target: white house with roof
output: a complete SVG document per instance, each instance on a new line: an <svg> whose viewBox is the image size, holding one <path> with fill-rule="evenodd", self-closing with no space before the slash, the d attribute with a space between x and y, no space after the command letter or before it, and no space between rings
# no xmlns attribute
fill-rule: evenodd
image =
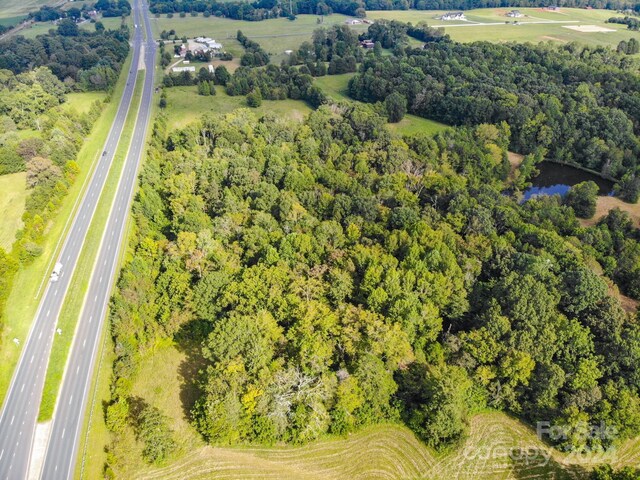
<svg viewBox="0 0 640 480"><path fill-rule="evenodd" d="M189 72L195 72L195 66L188 66L184 67L174 67L172 68L172 72L176 73Z"/></svg>
<svg viewBox="0 0 640 480"><path fill-rule="evenodd" d="M459 12L448 12L444 14L440 17L440 20L447 21L457 21L466 20L466 18L463 12L461 11L457 11Z"/></svg>

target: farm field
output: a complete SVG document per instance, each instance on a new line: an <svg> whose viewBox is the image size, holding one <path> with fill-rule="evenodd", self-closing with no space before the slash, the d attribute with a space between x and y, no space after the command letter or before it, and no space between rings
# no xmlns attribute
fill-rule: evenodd
<svg viewBox="0 0 640 480"><path fill-rule="evenodd" d="M551 41L565 43L574 41L590 45L602 45L616 47L619 42L634 37L640 39L640 32L629 31L624 25L604 23L608 18L620 15L610 10L591 10L572 8L564 8L557 12L546 11L539 8L519 8L524 17L515 19L504 16L512 8L487 8L465 11L466 21L443 21L435 19L445 11L367 11L367 17L371 19L392 19L415 23L425 21L432 26L444 27L446 32L453 39L460 42L487 41L504 42L508 41L533 42ZM610 32L581 32L566 27L593 26L614 30ZM513 25L514 20L518 21L520 25Z"/></svg>
<svg viewBox="0 0 640 480"><path fill-rule="evenodd" d="M41 6L59 4L63 2L52 0L24 0L20 1L12 0L0 0L0 18L6 18L23 16L34 10L38 10Z"/></svg>
<svg viewBox="0 0 640 480"><path fill-rule="evenodd" d="M20 16L8 17L0 17L0 26L13 26L21 22L27 16L23 15L18 15Z"/></svg>
<svg viewBox="0 0 640 480"><path fill-rule="evenodd" d="M15 234L22 226L22 215L24 211L27 194L26 181L26 172L10 174L0 176L0 212L3 212L2 219L0 223L0 248L9 251L15 239Z"/></svg>
<svg viewBox="0 0 640 480"><path fill-rule="evenodd" d="M319 17L315 15L299 15L294 22L284 18L252 22L213 17L206 18L202 16L181 18L177 17L169 18L164 15L159 18L151 18L154 35L159 38L161 31L174 29L179 37L185 35L190 38L198 36L209 36L223 44L226 49L235 56L241 55L243 51L241 46L236 41L236 34L239 29L251 39L259 43L272 57L272 63L278 64L286 57L284 50L297 48L304 41L311 40L313 31L322 26L329 26L337 24L344 24L345 20L352 17L337 14L324 17L323 25L316 23ZM366 24L352 26L355 31L362 32L368 28Z"/></svg>

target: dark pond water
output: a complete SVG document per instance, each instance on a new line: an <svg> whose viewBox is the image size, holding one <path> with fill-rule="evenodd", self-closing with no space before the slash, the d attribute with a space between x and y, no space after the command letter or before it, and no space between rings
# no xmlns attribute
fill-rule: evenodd
<svg viewBox="0 0 640 480"><path fill-rule="evenodd" d="M523 200L527 200L533 196L542 195L552 195L557 194L564 196L572 186L582 182L592 180L597 184L600 190L598 195L611 195L613 191L613 182L576 168L546 161L539 164L537 167L540 172L538 176L531 180L533 186L523 192Z"/></svg>

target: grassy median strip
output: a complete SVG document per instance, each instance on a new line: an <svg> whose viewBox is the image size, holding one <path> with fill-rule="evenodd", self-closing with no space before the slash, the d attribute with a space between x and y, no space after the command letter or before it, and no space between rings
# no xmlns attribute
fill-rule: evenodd
<svg viewBox="0 0 640 480"><path fill-rule="evenodd" d="M79 452L75 467L75 473L74 478L83 479L101 478L106 460L105 446L110 442L110 433L106 425L104 415L104 402L110 400L111 396L110 390L112 377L112 368L115 358L113 341L108 333L110 324L108 316L103 325L103 336L95 369L93 373L88 401L87 412L84 418L80 439ZM132 251L129 246L133 225L132 217L128 215L126 222L126 227L116 272L119 272L126 258ZM151 105L151 112L147 134L142 150L142 159L138 171L142 168L152 130L152 126L158 112L157 98L153 97ZM154 84L158 87L160 75L156 75ZM135 183L134 192L139 188Z"/></svg>
<svg viewBox="0 0 640 480"><path fill-rule="evenodd" d="M139 72L131 105L107 179L87 234L83 248L72 278L58 321L58 328L62 329L62 334L55 336L47 371L39 417L39 421L49 420L52 416L78 319L84 302L87 290L106 224L117 189L126 157L132 138L139 107L144 79L144 72Z"/></svg>
<svg viewBox="0 0 640 480"><path fill-rule="evenodd" d="M47 279L56 257L69 228L77 206L76 202L81 197L92 174L117 112L126 81L131 59L130 54L122 68L121 75L111 96L111 101L105 105L103 113L96 122L91 132L87 137L78 155L77 161L81 170L76 180L65 197L59 210L48 226L42 246L43 252L33 263L20 269L15 278L12 290L7 303L6 312L6 324L0 335L0 405L8 390L9 384L20 355L21 348L17 347L11 340L16 337L24 345L45 287L43 283Z"/></svg>

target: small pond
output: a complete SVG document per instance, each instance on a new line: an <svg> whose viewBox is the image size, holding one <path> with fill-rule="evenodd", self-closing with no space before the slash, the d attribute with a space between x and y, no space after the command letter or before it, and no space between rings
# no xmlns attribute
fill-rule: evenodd
<svg viewBox="0 0 640 480"><path fill-rule="evenodd" d="M539 175L531 180L532 186L523 192L523 200L527 200L535 196L542 195L552 195L557 194L564 196L572 186L582 182L592 180L599 186L599 195L612 195L614 183L601 177L573 167L559 164L553 162L545 161L540 163L537 167L540 172Z"/></svg>

